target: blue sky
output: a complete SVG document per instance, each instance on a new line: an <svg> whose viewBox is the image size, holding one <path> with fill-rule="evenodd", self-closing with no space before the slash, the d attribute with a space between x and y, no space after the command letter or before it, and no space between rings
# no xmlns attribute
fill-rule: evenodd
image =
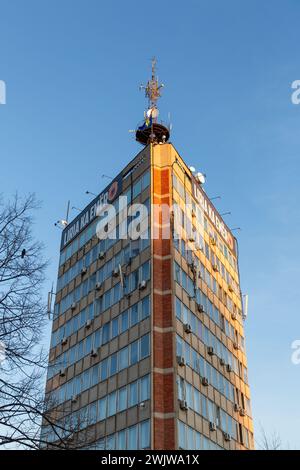
<svg viewBox="0 0 300 470"><path fill-rule="evenodd" d="M36 218L35 233L46 245L46 255L51 261L45 293L56 276L60 233L52 224L65 214L66 201L82 209L89 201L84 190L99 192L107 183L100 174L114 175L141 149L129 132L142 119L145 101L137 86L148 79L152 55L158 58L158 75L166 84L160 106L162 118L171 113L173 125L172 141L185 160L207 175L206 191L211 196L222 195L216 205L220 211L232 211L227 220L230 227L240 226L242 230L238 232L243 292L249 293L249 314L246 324L246 334L253 413L257 432L260 421L268 432L279 431L285 447L300 448L299 421L300 366L291 364L291 341L300 338L299 302L299 197L300 107L291 103L291 83L300 77L300 58L298 52L300 3L296 0L275 1L199 0L152 2L148 4L136 0L110 2L73 0L0 0L0 78L7 84L7 104L0 106L0 190L7 198L17 190L21 195L34 191L44 203Z"/></svg>

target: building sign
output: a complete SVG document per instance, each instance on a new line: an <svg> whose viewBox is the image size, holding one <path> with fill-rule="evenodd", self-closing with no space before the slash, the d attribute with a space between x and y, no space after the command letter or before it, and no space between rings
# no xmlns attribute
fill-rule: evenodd
<svg viewBox="0 0 300 470"><path fill-rule="evenodd" d="M91 203L63 230L61 242L61 250L63 249L79 234L97 217L97 210L99 206L104 208L107 204L111 204L119 195L122 189L122 175L119 175L113 182L108 185L102 193L91 201Z"/></svg>
<svg viewBox="0 0 300 470"><path fill-rule="evenodd" d="M214 207L205 193L198 184L194 181L192 183L193 190L193 194L195 198L212 224L213 225L234 254L236 254L235 245L233 237L228 227L222 220L218 214Z"/></svg>

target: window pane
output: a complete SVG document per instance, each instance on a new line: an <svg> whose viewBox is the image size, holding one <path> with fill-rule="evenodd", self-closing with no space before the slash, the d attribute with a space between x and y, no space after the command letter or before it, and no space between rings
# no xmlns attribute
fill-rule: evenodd
<svg viewBox="0 0 300 470"><path fill-rule="evenodd" d="M148 420L141 423L140 422L139 429L139 448L142 449L149 448L150 446L150 421Z"/></svg>
<svg viewBox="0 0 300 470"><path fill-rule="evenodd" d="M106 418L106 396L98 401L98 420L102 420Z"/></svg>
<svg viewBox="0 0 300 470"><path fill-rule="evenodd" d="M128 367L128 347L126 347L119 351L119 370L121 370L127 367Z"/></svg>
<svg viewBox="0 0 300 470"><path fill-rule="evenodd" d="M131 450L137 450L137 426L133 426L129 428L128 429L128 449Z"/></svg>
<svg viewBox="0 0 300 470"><path fill-rule="evenodd" d="M125 430L118 432L118 449L121 450L126 450L126 432Z"/></svg>
<svg viewBox="0 0 300 470"><path fill-rule="evenodd" d="M109 394L108 399L108 416L111 416L115 414L116 412L116 392L112 392L114 393Z"/></svg>
<svg viewBox="0 0 300 470"><path fill-rule="evenodd" d="M141 305L141 320L142 320L150 315L150 298L149 296L145 298L144 298Z"/></svg>
<svg viewBox="0 0 300 470"><path fill-rule="evenodd" d="M150 375L147 375L140 379L140 402L147 400L150 398Z"/></svg>
<svg viewBox="0 0 300 470"><path fill-rule="evenodd" d="M138 381L134 381L136 382L131 383L129 387L129 407L134 406L138 403Z"/></svg>
<svg viewBox="0 0 300 470"><path fill-rule="evenodd" d="M130 345L130 365L132 365L138 362L138 341L136 341Z"/></svg>
<svg viewBox="0 0 300 470"><path fill-rule="evenodd" d="M138 304L136 304L131 307L130 321L130 325L132 326L138 323Z"/></svg>
<svg viewBox="0 0 300 470"><path fill-rule="evenodd" d="M118 411L122 411L126 409L127 407L127 388L126 386L122 388L121 388L118 393Z"/></svg>
<svg viewBox="0 0 300 470"><path fill-rule="evenodd" d="M149 352L150 347L149 344L149 333L141 338L141 359L142 359L148 356L150 351Z"/></svg>
<svg viewBox="0 0 300 470"><path fill-rule="evenodd" d="M110 358L110 374L111 376L115 374L117 371L117 353L113 354Z"/></svg>

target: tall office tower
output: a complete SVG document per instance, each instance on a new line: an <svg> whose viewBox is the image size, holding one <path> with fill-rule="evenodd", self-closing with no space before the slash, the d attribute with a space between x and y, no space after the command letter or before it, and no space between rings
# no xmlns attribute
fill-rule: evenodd
<svg viewBox="0 0 300 470"><path fill-rule="evenodd" d="M153 63L152 77L145 88L149 103L144 122L136 130L136 139L145 146L97 198L63 229L46 390L47 406L60 429L54 429L44 421L41 434L43 442L54 443L61 439L71 448L120 449L252 449L254 445L244 337L242 295L240 289L236 240L205 192L203 175L189 168L169 140L169 128L158 122L157 100L160 92ZM116 221L112 216L115 209Z"/></svg>

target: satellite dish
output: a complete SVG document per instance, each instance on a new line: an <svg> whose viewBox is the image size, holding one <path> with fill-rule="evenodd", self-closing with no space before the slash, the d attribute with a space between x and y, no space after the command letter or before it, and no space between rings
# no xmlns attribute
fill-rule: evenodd
<svg viewBox="0 0 300 470"><path fill-rule="evenodd" d="M189 168L192 173L194 173L196 171L195 167L191 166Z"/></svg>
<svg viewBox="0 0 300 470"><path fill-rule="evenodd" d="M196 175L196 177L197 181L201 184L204 184L206 180L205 177L205 175L200 172L199 171Z"/></svg>

